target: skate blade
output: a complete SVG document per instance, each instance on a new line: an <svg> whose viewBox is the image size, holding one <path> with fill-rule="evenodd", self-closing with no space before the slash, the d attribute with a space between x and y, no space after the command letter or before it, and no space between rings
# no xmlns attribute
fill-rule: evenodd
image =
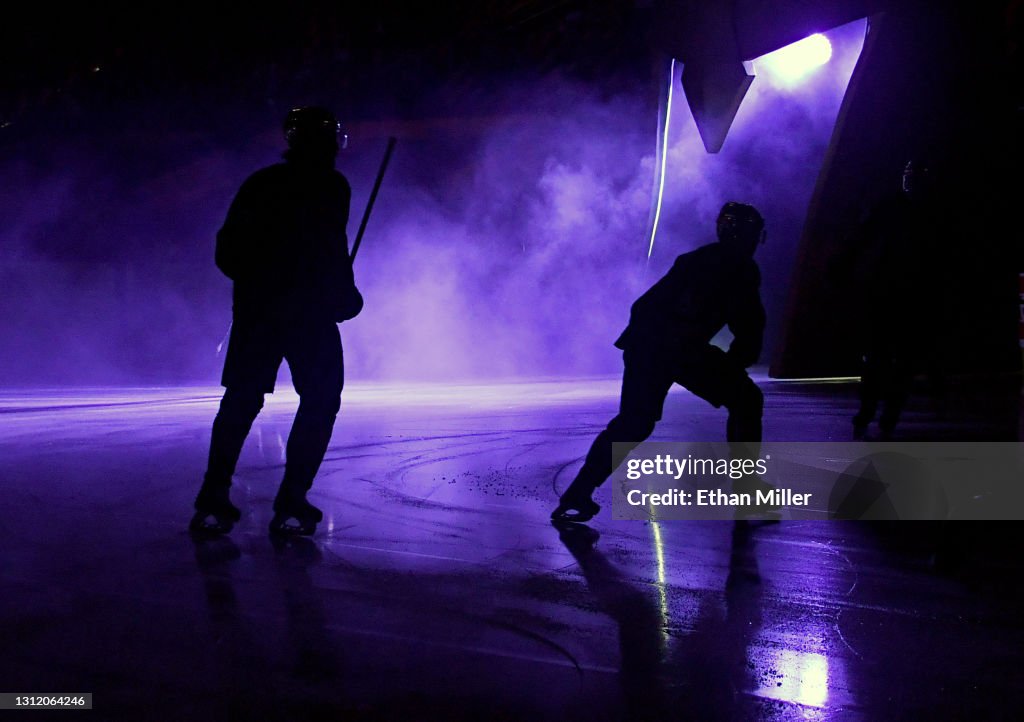
<svg viewBox="0 0 1024 722"><path fill-rule="evenodd" d="M600 506L593 501L588 504L582 504L582 508L575 506L561 504L552 512L551 517L552 522L567 524L579 524L589 521L595 517L600 510Z"/></svg>
<svg viewBox="0 0 1024 722"><path fill-rule="evenodd" d="M311 536L316 532L317 522L303 522L292 517L280 516L278 515L273 517L269 529L271 534L285 536ZM298 523L289 523L289 520L293 520Z"/></svg>
<svg viewBox="0 0 1024 722"><path fill-rule="evenodd" d="M220 535L229 533L233 529L234 521L219 519L212 514L201 512L196 512L189 524L189 531L193 533L207 535Z"/></svg>

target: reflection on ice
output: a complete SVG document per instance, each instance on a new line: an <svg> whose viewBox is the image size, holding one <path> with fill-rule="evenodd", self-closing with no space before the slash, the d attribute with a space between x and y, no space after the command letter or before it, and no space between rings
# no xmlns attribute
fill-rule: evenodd
<svg viewBox="0 0 1024 722"><path fill-rule="evenodd" d="M773 652L768 665L770 672L761 675L758 689L753 693L758 696L815 707L823 707L829 701L829 659L823 654L802 652L790 649L781 649Z"/></svg>

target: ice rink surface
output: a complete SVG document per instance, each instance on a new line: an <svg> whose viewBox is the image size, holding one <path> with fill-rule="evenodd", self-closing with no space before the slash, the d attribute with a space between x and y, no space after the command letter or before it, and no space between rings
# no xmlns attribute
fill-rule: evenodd
<svg viewBox="0 0 1024 722"><path fill-rule="evenodd" d="M558 492L569 483L592 438L617 409L617 378L452 386L352 385L346 389L331 448L310 498L326 512L316 537L274 544L266 532L296 398L283 390L270 398L244 449L231 496L245 516L227 539L196 541L186 531L220 394L219 388L33 390L0 392L0 555L1 687L12 692L93 692L96 719L911 719L1007 718L1024 688L1024 639L1018 526L784 521L766 526L720 522L615 522L608 507L586 528L560 533L547 522ZM760 378L766 393L765 438L806 441L848 438L855 400L849 383L775 383ZM984 406L949 409L944 421L921 401L909 409L902 432L915 438L1007 438L985 422ZM654 440L723 439L725 414L675 388Z"/></svg>

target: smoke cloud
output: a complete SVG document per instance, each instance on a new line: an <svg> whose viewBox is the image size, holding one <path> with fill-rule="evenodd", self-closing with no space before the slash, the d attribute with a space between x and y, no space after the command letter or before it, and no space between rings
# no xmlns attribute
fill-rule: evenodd
<svg viewBox="0 0 1024 722"><path fill-rule="evenodd" d="M675 77L662 219L649 261L649 220L657 159L655 86L615 92L558 76L500 87L477 99L482 110L463 128L456 122L433 125L434 131L401 138L356 264L356 277L367 303L362 316L342 326L348 378L394 380L486 379L606 374L619 371L619 353L611 345L627 321L630 303L672 265L675 256L713 240L714 217L726 199L754 203L767 219L769 239L759 252L769 318L768 347L777 336L802 221L865 30L863 21L831 32L833 60L792 88L753 65L757 75L720 155L705 154ZM3 305L1 370L5 385L216 383L223 357L216 352L230 321L230 285L213 266L213 239L236 189L251 171L277 161L281 148L276 119L234 138L191 132L137 133L121 126L8 154L0 163L4 178L0 301ZM384 143L354 134L338 165L355 188L349 234L354 235Z"/></svg>

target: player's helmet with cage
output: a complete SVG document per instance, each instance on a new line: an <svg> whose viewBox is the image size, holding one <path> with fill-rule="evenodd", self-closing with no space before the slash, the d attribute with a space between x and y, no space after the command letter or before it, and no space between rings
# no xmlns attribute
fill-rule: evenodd
<svg viewBox="0 0 1024 722"><path fill-rule="evenodd" d="M902 192L908 196L925 196L932 191L936 175L932 163L924 157L917 157L909 160L904 166L901 179Z"/></svg>
<svg viewBox="0 0 1024 722"><path fill-rule="evenodd" d="M347 137L342 131L341 124L333 114L325 108L319 107L297 107L289 111L284 122L284 135L290 148L300 147L320 146L337 144L340 149L347 146Z"/></svg>
<svg viewBox="0 0 1024 722"><path fill-rule="evenodd" d="M751 205L731 201L724 204L717 219L717 234L719 241L729 243L740 243L744 245L751 244L751 251L759 244L764 242L766 236L764 219L758 211Z"/></svg>

